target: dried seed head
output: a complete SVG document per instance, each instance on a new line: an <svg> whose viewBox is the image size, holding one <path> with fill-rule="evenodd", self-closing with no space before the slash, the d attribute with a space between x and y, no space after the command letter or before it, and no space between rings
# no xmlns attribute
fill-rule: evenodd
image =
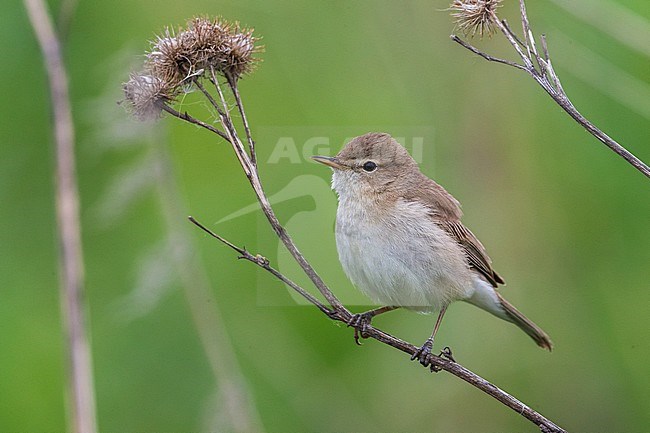
<svg viewBox="0 0 650 433"><path fill-rule="evenodd" d="M140 120L151 120L159 117L162 110L162 105L173 100L178 92L175 89L168 87L164 81L150 75L138 74L131 74L128 82L124 83L123 88L125 99L128 103L133 115Z"/></svg>
<svg viewBox="0 0 650 433"><path fill-rule="evenodd" d="M184 33L189 36L196 49L216 52L227 34L230 30L230 24L218 18L212 20L205 17L196 17L187 22L187 29Z"/></svg>
<svg viewBox="0 0 650 433"><path fill-rule="evenodd" d="M126 99L131 105L135 116L141 119L145 119L159 116L163 105L174 100L180 94L187 91L195 81L207 76L211 79L211 71L226 77L231 81L236 81L244 74L251 72L258 60L253 56L261 49L255 45L258 39L253 36L252 29L242 29L238 23L232 24L219 18L213 19L197 17L189 21L186 29L180 29L176 32L168 27L151 44L151 49L147 52L143 72L131 75L129 80L124 86Z"/></svg>
<svg viewBox="0 0 650 433"><path fill-rule="evenodd" d="M223 64L223 60L221 54L222 48L229 34L230 25L226 22L218 19L212 20L205 18L198 17L188 22L187 29L179 34L178 38L183 40L183 44L188 47L189 52L188 58L192 65L193 72L199 74L206 71L211 65L217 69L219 65Z"/></svg>
<svg viewBox="0 0 650 433"><path fill-rule="evenodd" d="M465 35L473 37L478 33L481 38L485 35L490 36L495 32L495 24L498 19L496 13L496 9L501 6L500 4L502 0L454 0L450 6L451 14L455 19L456 24Z"/></svg>
<svg viewBox="0 0 650 433"><path fill-rule="evenodd" d="M161 35L157 36L156 41L152 44L152 48L146 55L145 69L158 79L163 81L171 87L175 87L180 85L190 76L195 73L195 68L192 43L181 32L177 37L172 30L168 28Z"/></svg>
<svg viewBox="0 0 650 433"><path fill-rule="evenodd" d="M251 29L241 29L238 23L233 25L224 20L218 18L213 20L202 17L197 17L187 22L187 29L178 31L176 36L168 27L162 35L158 36L147 56L146 67L155 76L168 83L172 86L178 86L197 76L201 76L209 71L211 66L217 72L234 78L238 78L243 74L250 72L257 61L252 55L259 50L255 45L257 38L253 37Z"/></svg>
<svg viewBox="0 0 650 433"><path fill-rule="evenodd" d="M254 44L259 40L253 36L253 29L242 29L237 22L224 42L222 54L224 62L222 72L230 77L237 79L243 75L251 72L259 60L253 56L262 49Z"/></svg>

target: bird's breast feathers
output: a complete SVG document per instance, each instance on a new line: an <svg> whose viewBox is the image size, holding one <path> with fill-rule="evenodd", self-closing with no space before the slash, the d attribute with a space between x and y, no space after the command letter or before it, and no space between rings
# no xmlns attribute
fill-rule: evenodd
<svg viewBox="0 0 650 433"><path fill-rule="evenodd" d="M430 209L422 203L398 199L381 209L374 203L355 197L354 200L344 198L340 201L337 213L336 238L339 257L344 270L355 286L377 303L405 307L425 312L437 310L451 302L469 296L472 289L472 275L460 246L430 218Z"/></svg>

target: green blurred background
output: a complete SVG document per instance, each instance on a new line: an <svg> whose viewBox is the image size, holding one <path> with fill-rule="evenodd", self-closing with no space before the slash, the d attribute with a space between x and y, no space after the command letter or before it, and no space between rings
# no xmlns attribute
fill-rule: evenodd
<svg viewBox="0 0 650 433"><path fill-rule="evenodd" d="M466 304L452 305L436 343L453 347L456 359L573 432L643 432L650 426L650 182L579 127L522 72L486 62L450 41L453 24L441 1L131 1L93 2L80 0L65 45L76 127L78 168L99 428L107 432L231 431L242 406L247 408L251 430L339 432L343 431L534 432L534 426L470 386L443 372L432 376L401 353L373 341L355 347L351 330L333 324L311 307L294 305L282 285L190 226L183 216L192 214L227 238L267 257L295 276L271 232L255 212L214 224L255 201L230 149L207 133L168 118L151 127L133 122L118 104L120 88L156 31L197 14L221 15L254 27L266 48L260 68L240 84L262 162L268 162L279 136L294 137L301 158L260 165L269 195L290 191L275 207L301 247L336 293L354 293L338 264L333 239L334 193L326 189L330 171L303 159L301 145L307 137L330 137L326 152L336 153L344 138L374 129L424 138L422 168L464 203L465 221L487 246L496 268L509 281L502 293L551 335L557 348L551 354L540 351L520 330ZM0 432L65 431L64 369L53 196L53 150L48 91L41 56L21 2L8 1L0 9L0 32L5 60L1 62L0 159ZM554 64L572 101L586 116L648 163L650 159L650 60L647 47L650 10L647 0L529 1L529 13L535 31L547 33ZM377 319L377 326L416 344L423 342L435 318L397 311ZM209 323L207 339L224 361L210 365L190 312ZM502 36L474 43L499 56L512 56ZM499 13L517 27L516 2L508 0ZM189 99L187 108L205 116L204 106Z"/></svg>

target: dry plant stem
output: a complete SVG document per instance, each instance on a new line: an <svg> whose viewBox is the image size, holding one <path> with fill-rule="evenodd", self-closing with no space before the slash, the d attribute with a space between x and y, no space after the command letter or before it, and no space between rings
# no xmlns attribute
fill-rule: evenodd
<svg viewBox="0 0 650 433"><path fill-rule="evenodd" d="M233 140L231 144L237 147L237 151L240 152L246 153L244 148L239 139L238 133L232 121L225 97L220 85L214 67L210 67L211 76L210 80L218 94L223 108L219 110L220 118L222 124Z"/></svg>
<svg viewBox="0 0 650 433"><path fill-rule="evenodd" d="M286 231L277 218L263 190L256 165L252 163L255 148L249 146L250 156L241 141L233 124L226 102L224 94L213 70L211 80L219 96L218 100L207 98L214 104L220 105L220 120L242 167L256 195L262 210L276 234L304 271L332 307L329 308L308 292L270 266L269 261L263 256L255 255L233 244L210 230L190 216L190 221L213 237L236 251L240 257L249 261L264 269L289 286L315 306L331 319L347 324L353 316L326 285L299 251ZM543 431L564 432L561 428L512 396L460 365L438 356L431 356L432 370L445 370L478 388L539 426ZM419 348L371 326L366 326L363 331L367 336L411 355L417 352ZM237 109L244 119L243 104L237 103ZM232 82L231 89L235 95L236 82Z"/></svg>
<svg viewBox="0 0 650 433"><path fill-rule="evenodd" d="M224 127L229 138L228 140L231 144L236 154L242 168L245 174L250 181L256 169L251 163L251 158L246 152L244 147L239 138L238 133L232 121L224 95L218 81L213 66L210 67L211 75L211 81L216 89L220 99L222 108L219 112L220 121L223 127Z"/></svg>
<svg viewBox="0 0 650 433"><path fill-rule="evenodd" d="M334 309L349 318L351 314L328 288L325 283L302 255L289 235L275 215L262 187L256 165L252 162L255 158L255 147L249 144L250 156L246 151L235 128L222 90L213 68L210 68L211 75L210 80L214 86L219 96L219 101L215 100L203 86L197 81L197 87L217 110L219 114L219 119L226 132L220 130L186 113L180 113L164 103L161 108L173 116L202 127L218 135L232 145L238 160L255 193L263 211L273 229L287 249L316 287ZM247 118L241 101L236 107L243 119ZM230 80L231 88L237 89L236 82ZM232 93L238 95L239 91ZM250 136L249 130L246 135Z"/></svg>
<svg viewBox="0 0 650 433"><path fill-rule="evenodd" d="M61 54L61 48L45 3L41 0L23 0L42 51L48 75L54 119L54 127L56 146L56 203L61 269L61 291L62 311L65 327L68 379L69 419L71 430L76 433L92 433L96 431L96 423L94 389L91 352L87 334L84 310L84 270L80 232L78 191L75 172L74 133L66 73Z"/></svg>
<svg viewBox="0 0 650 433"><path fill-rule="evenodd" d="M332 308L326 305L272 267L267 259L260 255L254 255L243 248L237 246L208 229L190 216L190 221L213 237L236 251L240 258L247 260L264 269L289 286L315 306L330 319L348 324L353 314L343 306L339 300L321 279L307 260L303 257L287 232L277 218L262 187L257 167L253 162L255 158L255 150L249 129L245 125L248 142L248 151L242 142L234 125L224 93L213 68L211 67L209 80L213 85L219 98L207 97L211 104L218 110L221 123L227 136L227 141L231 144L260 204L262 210L276 234ZM565 431L529 407L484 379L456 363L438 356L430 356L431 371L445 370L478 388L539 426L542 431L563 432ZM415 354L420 348L366 324L363 329L364 335L391 346L410 355ZM243 124L248 125L235 80L228 80L231 92L237 101L236 108L241 116ZM205 94L205 89L201 84L198 88ZM185 120L187 116L175 116ZM203 126L194 119L194 123Z"/></svg>
<svg viewBox="0 0 650 433"><path fill-rule="evenodd" d="M211 104L217 111L220 117L225 115L218 103L216 102L212 96L205 88L198 79L194 81L194 83L209 101Z"/></svg>
<svg viewBox="0 0 650 433"><path fill-rule="evenodd" d="M544 432L564 432L566 431L514 397L461 365L439 356L432 355L430 359L433 369L446 371L463 380L494 398L538 426ZM331 319L348 324L351 316L346 316L338 311L329 309L306 291L271 266L266 258L260 255L255 255L242 248L237 246L208 229L191 216L189 220L211 236L233 249L243 258L253 263L269 272L293 289L318 308ZM414 354L420 349L414 345L397 338L370 325L366 325L364 329L364 337L372 338L380 342L395 348L410 355Z"/></svg>
<svg viewBox="0 0 650 433"><path fill-rule="evenodd" d="M165 111L173 116L206 129L218 135L226 141L230 141L229 137L222 131L200 120L193 117L186 112L181 113L176 110L165 104L161 104L161 108Z"/></svg>
<svg viewBox="0 0 650 433"><path fill-rule="evenodd" d="M510 28L505 20L501 20L493 12L492 21L501 31L520 57L523 63L521 64L493 57L472 46L455 35L450 38L465 48L489 61L508 65L527 72L549 95L562 109L591 134L647 177L650 178L650 167L598 128L581 114L570 101L561 84L559 78L553 69L545 38L542 34L540 39L544 58L540 55L537 49L534 35L531 29L524 0L520 0L520 10L524 41L520 40Z"/></svg>
<svg viewBox="0 0 650 433"><path fill-rule="evenodd" d="M228 74L227 79L228 83L233 94L238 108L238 110L242 117L242 121L245 131L247 138L252 165L256 165L256 158L255 145L248 122L238 88L236 79L229 75Z"/></svg>
<svg viewBox="0 0 650 433"><path fill-rule="evenodd" d="M281 281L289 286L324 313L329 316L331 316L333 311L329 309L315 297L298 285L275 269L271 267L268 259L260 255L254 255L243 248L238 247L209 229L199 222L194 217L190 216L187 218L194 224L211 236L226 245L240 254L239 258L251 261L269 272Z"/></svg>
<svg viewBox="0 0 650 433"><path fill-rule="evenodd" d="M220 119L229 136L229 141L233 147L240 163L256 195L262 210L273 229L290 253L327 301L337 312L349 318L351 314L334 295L313 268L303 256L287 232L277 218L263 190L256 165L252 163L255 154L254 146L249 147L252 154L248 154L235 129L224 95L213 68L211 67L211 81L219 95L222 110L224 114ZM237 104L238 111L242 118L246 118L242 104ZM236 88L236 82L231 80L232 86Z"/></svg>
<svg viewBox="0 0 650 433"><path fill-rule="evenodd" d="M478 50L477 48L467 43L455 35L451 35L450 38L467 49L489 61L499 63L505 64L525 71L527 69L521 65L511 61L491 56Z"/></svg>
<svg viewBox="0 0 650 433"><path fill-rule="evenodd" d="M302 255L285 229L280 223L273 211L263 190L256 172L254 177L249 180L256 194L262 209L273 229L288 250L306 274L336 312L340 314L348 320L353 316L342 304L326 285L313 268Z"/></svg>

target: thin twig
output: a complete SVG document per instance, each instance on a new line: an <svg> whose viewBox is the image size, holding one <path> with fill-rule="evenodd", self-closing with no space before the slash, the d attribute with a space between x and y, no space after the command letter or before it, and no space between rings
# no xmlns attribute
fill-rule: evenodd
<svg viewBox="0 0 650 433"><path fill-rule="evenodd" d="M194 83L200 91L204 94L211 104L217 111L220 121L226 132L227 141L231 143L234 150L247 176L249 177L252 171L248 161L248 157L240 141L228 110L220 88L217 82L214 86L218 89L221 101L222 101L222 107L218 103L201 83L199 79L195 79ZM215 76L213 68L211 66L211 73L213 77Z"/></svg>
<svg viewBox="0 0 650 433"><path fill-rule="evenodd" d="M214 67L210 66L209 78L218 94L218 98L208 98L213 105L221 107L220 120L225 131L220 136L226 135L233 148L262 209L273 230L296 261L330 305L330 308L307 291L290 280L278 271L270 266L269 261L261 255L254 255L221 237L190 217L190 221L213 237L236 251L240 257L253 263L269 272L289 286L315 306L330 319L351 325L364 336L369 337L402 351L409 355L413 355L419 352L420 348L364 323L350 323L353 315L339 300L302 255L286 230L280 223L272 208L261 183L257 166L252 161L255 154L254 145L242 103L238 92L236 80L229 80L230 89L234 96L246 130L250 154L246 150L235 127L222 87L217 78ZM456 363L450 353L443 353L443 356L430 355L422 362L433 371L445 370L471 384L533 422L545 431L564 432L561 428L507 393ZM175 117L180 118L205 127L205 124L190 117L176 112ZM501 59L493 59L506 64L510 63ZM517 39L513 37L513 42L517 44ZM222 69L220 74L227 75ZM517 65L518 69L526 66Z"/></svg>
<svg viewBox="0 0 650 433"><path fill-rule="evenodd" d="M250 167L245 160L248 157L245 151L243 157L236 144L235 138L230 134L230 130L226 128L227 134L217 128L202 121L190 115L186 112L181 113L167 105L168 104L161 104L161 108L173 116L206 129L218 135L222 138L231 143L240 162L247 176L251 175ZM223 120L220 122L225 126Z"/></svg>
<svg viewBox="0 0 650 433"><path fill-rule="evenodd" d="M461 39L456 35L451 34L450 38L467 49L489 61L504 64L518 69L527 70L525 66L519 64L511 61L495 57L489 55L480 51L480 50L468 43Z"/></svg>
<svg viewBox="0 0 650 433"><path fill-rule="evenodd" d="M206 129L218 135L226 141L230 142L230 138L222 131L217 128L202 121L193 117L186 112L182 113L172 108L166 104L161 104L161 108L173 116Z"/></svg>
<svg viewBox="0 0 650 433"><path fill-rule="evenodd" d="M195 78L193 82L206 97L214 108L215 108L220 116L225 116L225 114L222 110L220 106L212 96L205 88L201 83L200 79L196 78Z"/></svg>
<svg viewBox="0 0 650 433"><path fill-rule="evenodd" d="M431 371L437 371L444 370L465 381L489 395L540 427L542 431L562 433L566 431L527 405L488 381L459 364L441 356L431 355L429 360L431 364ZM266 270L291 287L313 304L317 306L330 319L349 324L349 318L339 314L336 310L330 310L317 300L301 287L294 283L277 270L270 266L268 259L259 255L253 255L246 250L233 244L210 230L190 216L189 220L210 235L234 250L243 258ZM412 344L391 335L371 325L358 325L357 330L362 331L365 338L372 338L380 342L395 348L409 355L415 354L420 348Z"/></svg>
<svg viewBox="0 0 650 433"><path fill-rule="evenodd" d="M69 422L74 433L92 433L96 431L96 421L92 357L86 327L87 321L84 310L84 268L79 219L79 200L75 169L74 139L74 131L67 76L61 53L61 48L44 0L24 0L30 21L40 45L48 75L54 121L54 128L56 147L56 204L61 273L61 295L67 352L68 396Z"/></svg>
<svg viewBox="0 0 650 433"><path fill-rule="evenodd" d="M530 27L524 0L520 0L520 12L524 39L523 43L511 29L505 20L500 20L495 12L491 12L493 23L498 27L522 60L523 65L506 60L493 57L481 51L454 35L450 37L461 46L489 61L503 64L523 70L531 76L549 95L562 109L591 134L647 177L650 178L650 167L584 117L571 102L563 88L560 81L552 65L545 36L541 36L543 59L540 55L535 45L535 39ZM534 67L537 62L538 68Z"/></svg>
<svg viewBox="0 0 650 433"><path fill-rule="evenodd" d="M507 20L502 18L501 23L507 30L509 34L511 34L514 39L520 46L520 47L525 48L526 46L523 41L519 38L517 34L513 32Z"/></svg>
<svg viewBox="0 0 650 433"><path fill-rule="evenodd" d="M538 55L538 60L542 75L546 76L550 75L552 76L556 74L552 73L549 73L548 68L549 70L550 64L550 58L547 44L545 34L541 34L540 37L540 41L542 48L542 52L545 58L541 59Z"/></svg>
<svg viewBox="0 0 650 433"><path fill-rule="evenodd" d="M265 257L252 254L228 241L210 230L190 216L190 221L213 237L236 251L240 257L249 261L264 269L286 284L314 305L330 319L349 324L353 315L333 293L316 272L308 261L303 257L286 230L279 222L270 204L260 181L257 167L251 163L236 132L230 133L234 126L228 110L226 110L221 123L229 134L240 162L255 193L262 210L276 234L306 274L332 307L330 309L307 291L290 280L271 266ZM564 432L562 429L529 407L484 379L463 367L442 357L431 355L428 360L431 371L445 370L478 388L547 431ZM354 327L366 336L398 349L410 355L416 354L419 348L371 326L367 325L361 329L360 325ZM223 108L225 106L225 98L213 70L211 79L218 93ZM238 109L243 110L243 105L238 105Z"/></svg>
<svg viewBox="0 0 650 433"><path fill-rule="evenodd" d="M219 112L221 122L223 126L232 139L231 144L236 147L236 151L246 156L245 162L250 172L250 165L249 163L250 159L245 151L231 117L224 94L218 81L214 68L210 65L211 80L219 96L223 110Z"/></svg>
<svg viewBox="0 0 650 433"><path fill-rule="evenodd" d="M531 51L536 52L533 48L532 44L534 44L534 37L532 34L526 11L526 9L524 1L520 1L520 12L522 25L522 29L524 36L525 46L527 50L529 58L532 58Z"/></svg>
<svg viewBox="0 0 650 433"><path fill-rule="evenodd" d="M251 162L249 155L247 154L238 134L230 115L224 95L216 76L214 68L210 66L211 77L210 81L212 82L219 95L223 109L224 110L219 112L220 121L229 137L229 140L248 179L251 179L255 171L255 167Z"/></svg>
<svg viewBox="0 0 650 433"><path fill-rule="evenodd" d="M289 286L324 313L330 317L334 312L328 308L316 298L308 292L291 280L272 267L271 267L268 259L260 255L253 255L245 249L237 246L215 233L191 216L187 218L194 224L204 231L209 235L223 243L232 249L239 253L239 257L254 263L271 273L281 281Z"/></svg>
<svg viewBox="0 0 650 433"><path fill-rule="evenodd" d="M349 319L352 315L331 291L309 263L300 252L285 228L281 225L270 204L264 192L259 176L257 166L252 164L251 160L246 152L234 126L229 111L225 109L226 105L224 94L218 81L213 67L211 67L211 81L218 93L225 111L222 122L227 131L233 130L230 134L232 138L231 142L241 165L256 195L262 210L273 229L290 253L327 301L336 311ZM241 108L243 111L243 104Z"/></svg>
<svg viewBox="0 0 650 433"><path fill-rule="evenodd" d="M250 178L250 182L256 194L262 210L274 230L287 249L320 292L334 309L349 320L353 316L343 305L327 286L311 265L300 252L285 228L281 225L274 212L264 192L260 181L255 170L255 176Z"/></svg>
<svg viewBox="0 0 650 433"><path fill-rule="evenodd" d="M514 32L503 22L499 20L498 16L494 13L492 13L493 17L493 20L508 40L523 61L528 71L533 70L534 72L534 66L530 58L522 49L520 45L519 39L515 36ZM527 45L524 45L528 50Z"/></svg>
<svg viewBox="0 0 650 433"><path fill-rule="evenodd" d="M247 139L248 142L250 155L252 164L256 165L257 161L256 160L255 143L253 139L247 118L240 95L237 84L236 79L229 74L226 77L231 90L235 98L235 99L239 113L241 116Z"/></svg>

